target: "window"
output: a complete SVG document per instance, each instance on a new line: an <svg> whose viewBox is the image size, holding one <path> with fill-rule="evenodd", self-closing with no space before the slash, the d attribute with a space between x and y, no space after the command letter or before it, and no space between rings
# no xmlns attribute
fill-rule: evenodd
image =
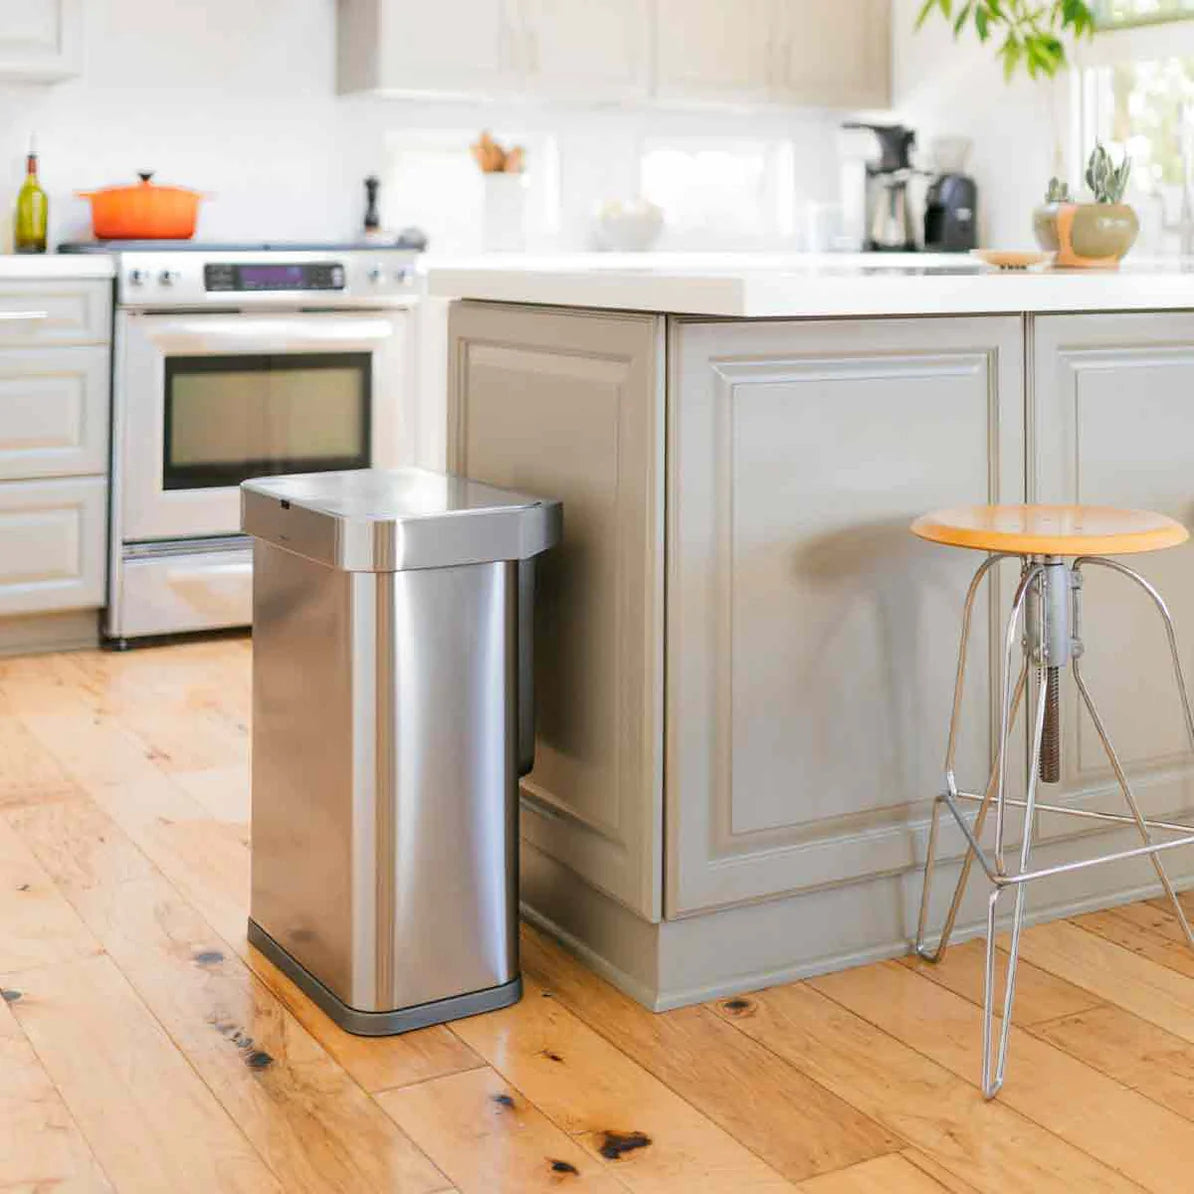
<svg viewBox="0 0 1194 1194"><path fill-rule="evenodd" d="M1099 141L1126 149L1134 160L1133 188L1154 195L1165 187L1182 185L1186 176L1185 161L1192 151L1191 136L1194 131L1194 58L1168 58L1158 60L1126 61L1089 70L1085 81L1087 142Z"/></svg>
<svg viewBox="0 0 1194 1194"><path fill-rule="evenodd" d="M1194 15L1194 0L1093 0L1092 6L1095 12L1096 22L1100 28L1119 27L1178 19Z"/></svg>
<svg viewBox="0 0 1194 1194"><path fill-rule="evenodd" d="M1077 46L1076 59L1082 66L1079 88L1081 102L1073 131L1074 182L1081 182L1081 166L1096 140L1133 156L1134 167L1128 198L1136 208L1142 225L1137 250L1142 253L1194 252L1194 42L1194 0L1096 0L1101 32Z"/></svg>

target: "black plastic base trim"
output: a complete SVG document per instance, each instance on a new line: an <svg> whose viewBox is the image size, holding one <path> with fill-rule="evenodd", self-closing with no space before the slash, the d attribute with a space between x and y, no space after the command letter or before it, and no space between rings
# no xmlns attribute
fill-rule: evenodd
<svg viewBox="0 0 1194 1194"><path fill-rule="evenodd" d="M211 640L251 637L251 627L238 626L140 636L122 637L114 637L102 636L100 642L101 648L112 652L122 652L137 649Z"/></svg>
<svg viewBox="0 0 1194 1194"><path fill-rule="evenodd" d="M367 1036L397 1035L436 1024L496 1010L516 1003L522 998L522 980L521 975L499 986L386 1012L367 1012L350 1007L298 962L261 927L249 918L247 940L281 970L337 1024L354 1035Z"/></svg>

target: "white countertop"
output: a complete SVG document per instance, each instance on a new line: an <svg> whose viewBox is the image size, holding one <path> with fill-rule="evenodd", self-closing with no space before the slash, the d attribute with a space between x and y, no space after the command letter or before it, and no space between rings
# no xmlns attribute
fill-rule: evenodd
<svg viewBox="0 0 1194 1194"><path fill-rule="evenodd" d="M548 256L494 255L462 260L427 258L428 293L439 297L734 318L813 317L1194 309L1194 258L1128 258L1118 270L1056 270L1005 272L988 268L966 256L899 254L588 254Z"/></svg>
<svg viewBox="0 0 1194 1194"><path fill-rule="evenodd" d="M85 279L114 277L115 265L113 257L105 253L87 254L0 254L0 279L48 280L85 278Z"/></svg>

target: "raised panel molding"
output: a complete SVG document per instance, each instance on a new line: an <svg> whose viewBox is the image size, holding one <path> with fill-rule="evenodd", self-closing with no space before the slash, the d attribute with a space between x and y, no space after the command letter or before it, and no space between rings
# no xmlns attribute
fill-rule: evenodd
<svg viewBox="0 0 1194 1194"><path fill-rule="evenodd" d="M1104 504L1155 509L1194 526L1194 443L1189 435L1194 406L1194 316L1182 313L1139 315L1048 316L1035 319L1032 352L1034 381L1029 422L1030 493L1039 501ZM1122 577L1089 567L1084 592L1084 675L1143 808L1153 816L1175 815L1194 808L1194 756L1189 749L1162 627L1148 598ZM1062 699L1063 730L1062 783L1047 790L1050 801L1122 812L1122 797L1096 735L1067 676ZM1173 611L1188 683L1194 676L1194 550L1188 545L1125 560L1155 584ZM1043 820L1046 835L1074 834L1072 822Z"/></svg>
<svg viewBox="0 0 1194 1194"><path fill-rule="evenodd" d="M525 840L650 921L661 916L662 804L663 436L662 319L650 316L575 314L540 309L458 303L450 315L449 459L451 468L483 481L563 499L564 541L538 563L536 678L539 719L535 770L522 782L522 832Z"/></svg>
<svg viewBox="0 0 1194 1194"><path fill-rule="evenodd" d="M0 480L104 473L108 462L108 351L100 346L44 350L0 350Z"/></svg>
<svg viewBox="0 0 1194 1194"><path fill-rule="evenodd" d="M36 481L14 481L0 484L0 616L99 607L103 601L107 484L103 476Z"/></svg>
<svg viewBox="0 0 1194 1194"><path fill-rule="evenodd" d="M0 348L91 344L107 345L111 334L111 283L97 280L93 281L39 282L6 281L0 284L0 311L5 317L0 322Z"/></svg>
<svg viewBox="0 0 1194 1194"><path fill-rule="evenodd" d="M667 815L668 845L666 910L669 917L907 869L918 861L929 802L938 790L962 592L979 557L920 545L906 532L909 520L929 505L1022 498L1022 338L1018 319L951 319L852 324L681 325L673 335L670 419ZM984 774L989 761L994 639L977 618L962 759Z"/></svg>

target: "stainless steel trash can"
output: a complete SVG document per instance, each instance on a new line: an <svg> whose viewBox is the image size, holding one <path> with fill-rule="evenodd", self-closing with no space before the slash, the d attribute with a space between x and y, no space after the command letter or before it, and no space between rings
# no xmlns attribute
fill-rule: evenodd
<svg viewBox="0 0 1194 1194"><path fill-rule="evenodd" d="M454 477L411 469L323 473L252 480L242 485L242 527L254 537L252 787L252 882L249 939L347 1030L364 1035L388 1035L504 1006L519 999L517 780L532 751L529 615L533 592L533 558L560 539L561 505Z"/></svg>

